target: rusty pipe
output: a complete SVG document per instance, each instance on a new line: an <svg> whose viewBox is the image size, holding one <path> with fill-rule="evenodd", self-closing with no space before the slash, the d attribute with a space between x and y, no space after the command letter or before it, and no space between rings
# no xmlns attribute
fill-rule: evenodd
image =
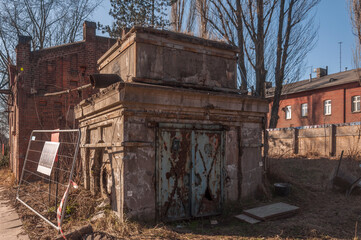
<svg viewBox="0 0 361 240"><path fill-rule="evenodd" d="M105 88L111 85L112 84L119 82L123 82L123 81L119 75L115 74L92 74L88 77L90 77L90 81L93 88Z"/></svg>

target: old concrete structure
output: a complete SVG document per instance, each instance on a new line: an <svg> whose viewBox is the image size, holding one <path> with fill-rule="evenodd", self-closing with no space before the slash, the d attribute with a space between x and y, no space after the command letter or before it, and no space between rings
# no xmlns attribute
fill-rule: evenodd
<svg viewBox="0 0 361 240"><path fill-rule="evenodd" d="M100 72L106 74L118 74L123 80L110 86L80 103L74 110L82 131L81 152L86 187L94 193L110 198L113 210L121 217L125 214L130 217L152 220L171 220L210 215L220 213L227 204L238 203L245 198L252 197L262 183L263 167L261 152L262 127L268 110L268 104L265 100L248 96L241 96L236 88L236 49L223 43L197 38L183 34L144 28L134 28L98 60Z"/></svg>
<svg viewBox="0 0 361 240"><path fill-rule="evenodd" d="M19 36L19 42L16 48L16 66L11 66L10 71L10 87L12 95L9 99L9 122L10 166L18 181L19 180L31 132L35 129L39 129L76 128L73 109L75 105L92 94L91 89L85 89L77 91L73 91L67 94L52 96L45 96L45 94L76 88L89 83L88 75L97 72L97 59L101 56L115 43L114 39L96 36L96 23L92 22L85 22L83 26L83 40L78 42L32 51L31 48L31 37L23 36Z"/></svg>

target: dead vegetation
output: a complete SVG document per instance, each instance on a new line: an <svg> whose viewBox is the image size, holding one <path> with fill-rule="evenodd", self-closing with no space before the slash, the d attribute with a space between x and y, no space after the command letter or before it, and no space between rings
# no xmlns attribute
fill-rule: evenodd
<svg viewBox="0 0 361 240"><path fill-rule="evenodd" d="M356 190L347 198L341 189L333 189L331 182L339 159L315 158L278 158L269 160L269 169L266 187L263 191L272 192L272 183L277 182L289 182L292 186L292 193L287 197L278 197L271 193L269 197L260 196L258 201L243 201L241 205L234 205L225 209L224 215L208 218L202 218L186 221L181 221L165 224L149 224L127 220L122 223L111 212L109 206L97 207L100 203L95 200L87 191L83 190L72 191L69 203L69 214L64 223L64 230L68 232L75 227L91 223L95 232L93 236L102 236L98 239L305 239L350 239L361 236L361 230L359 222L361 221L361 190ZM232 217L245 209L280 201L288 203L301 207L301 211L294 217L251 225L239 221ZM17 208L25 227L31 239L53 239L58 235L56 231L20 204L16 204ZM345 158L341 167L346 173L361 176L360 159ZM1 184L8 186L9 199L14 199L15 190L13 186L14 180L9 171L2 169L0 173ZM104 211L104 217L92 221L93 214L98 211ZM211 220L217 220L217 224L211 224Z"/></svg>

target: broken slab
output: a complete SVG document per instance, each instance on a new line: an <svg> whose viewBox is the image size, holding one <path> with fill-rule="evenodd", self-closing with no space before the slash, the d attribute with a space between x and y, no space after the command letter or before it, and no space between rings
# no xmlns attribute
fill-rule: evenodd
<svg viewBox="0 0 361 240"><path fill-rule="evenodd" d="M261 222L261 221L251 217L244 214L239 214L241 215L237 215L234 217L240 220L251 224L255 224Z"/></svg>
<svg viewBox="0 0 361 240"><path fill-rule="evenodd" d="M289 217L295 214L299 211L299 207L284 203L280 202L260 207L250 209L243 212L246 215L253 218L263 221L271 220L280 218L284 218Z"/></svg>

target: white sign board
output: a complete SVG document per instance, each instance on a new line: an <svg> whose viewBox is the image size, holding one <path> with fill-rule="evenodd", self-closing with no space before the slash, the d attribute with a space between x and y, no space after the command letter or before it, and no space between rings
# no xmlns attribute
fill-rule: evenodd
<svg viewBox="0 0 361 240"><path fill-rule="evenodd" d="M46 141L43 148L40 158L37 170L39 172L45 174L49 176L51 175L52 168L56 157L60 142L54 142Z"/></svg>

